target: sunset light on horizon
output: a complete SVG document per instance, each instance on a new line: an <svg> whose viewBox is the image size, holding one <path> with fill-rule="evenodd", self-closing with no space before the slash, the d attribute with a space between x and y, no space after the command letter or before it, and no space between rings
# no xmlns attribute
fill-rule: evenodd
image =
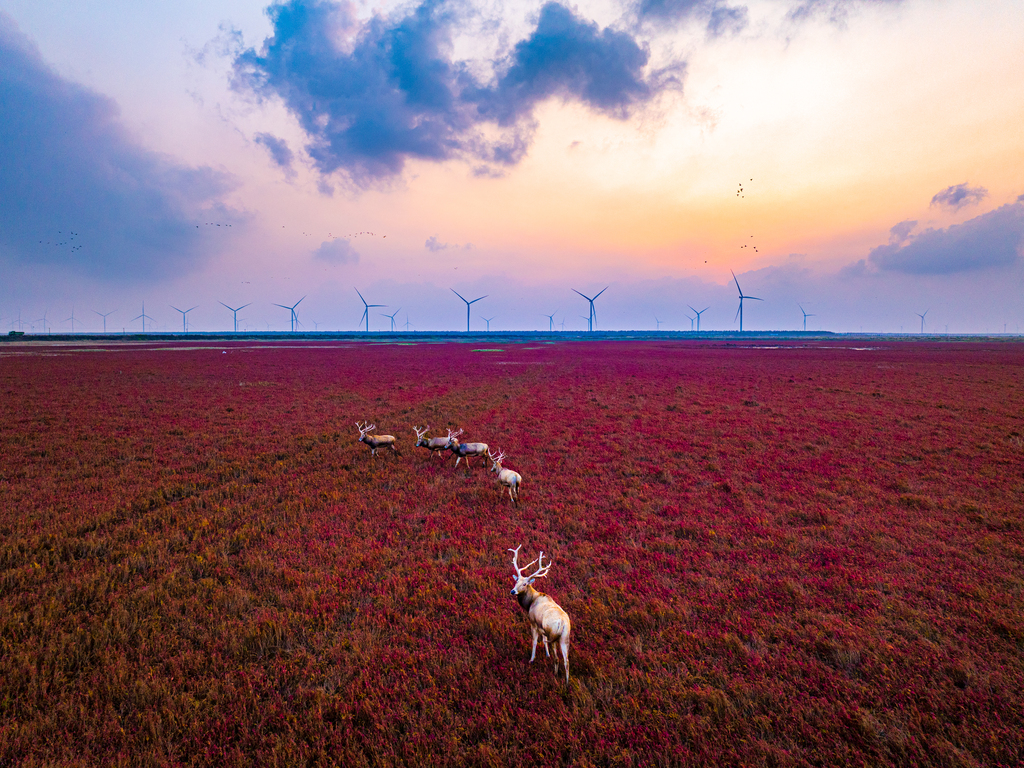
<svg viewBox="0 0 1024 768"><path fill-rule="evenodd" d="M918 331L918 313L926 312L930 333L1018 333L1024 321L1024 72L1024 16L1019 2L766 0L734 5L716 0L504 4L479 2L365 3L306 0L270 4L225 0L157 8L113 3L0 1L0 142L6 160L0 170L0 260L7 278L0 287L0 330L61 333L101 330L101 314L110 311L109 329L137 331L143 302L154 330L181 331L183 318L172 307L192 307L190 330L231 330L232 314L223 307L250 304L238 317L240 330L287 330L296 299L302 329L357 331L363 306L355 289L414 330L462 330L465 310L450 290L488 296L473 319L493 316L492 330L546 330L550 313L565 330L585 330L588 306L574 291L610 290L598 300L599 329L691 330L690 306L710 306L701 328L735 331L737 302L731 271L759 302L744 312L747 330L800 330L806 309L816 330L896 333ZM383 309L370 316L370 331L390 328Z"/></svg>

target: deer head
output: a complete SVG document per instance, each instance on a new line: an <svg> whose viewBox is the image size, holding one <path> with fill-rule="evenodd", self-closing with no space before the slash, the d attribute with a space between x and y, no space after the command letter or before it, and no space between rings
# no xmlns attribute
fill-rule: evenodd
<svg viewBox="0 0 1024 768"><path fill-rule="evenodd" d="M504 452L500 451L496 456L491 453L490 449L488 449L487 454L492 463L490 471L497 472L502 469L501 464L505 456Z"/></svg>
<svg viewBox="0 0 1024 768"><path fill-rule="evenodd" d="M361 423L357 421L356 426L360 433L359 441L362 442L368 433L375 429L377 425L373 424L367 426L365 422Z"/></svg>
<svg viewBox="0 0 1024 768"><path fill-rule="evenodd" d="M429 430L429 425L425 426L427 427L422 428L415 426L413 427L415 434L416 432L417 440L416 446L421 446L426 445L426 441L425 436Z"/></svg>
<svg viewBox="0 0 1024 768"><path fill-rule="evenodd" d="M519 550L522 544L513 549L507 550L513 553L513 567L516 572L516 582L511 592L513 596L518 595L529 587L537 579L547 575L553 563L549 561L549 563L545 566L542 561L543 557L543 551L541 551L539 557L521 568L518 565L517 561ZM539 564L538 570L528 576L524 576L524 571L531 567L535 563Z"/></svg>
<svg viewBox="0 0 1024 768"><path fill-rule="evenodd" d="M450 447L458 442L457 438L463 434L464 430L460 429L454 432L449 428L447 438L448 442L446 447Z"/></svg>

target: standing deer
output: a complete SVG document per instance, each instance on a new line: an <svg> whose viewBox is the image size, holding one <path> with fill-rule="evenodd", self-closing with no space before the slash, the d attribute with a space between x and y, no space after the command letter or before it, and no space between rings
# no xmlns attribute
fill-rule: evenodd
<svg viewBox="0 0 1024 768"><path fill-rule="evenodd" d="M449 442L453 437L457 437L462 431L454 433L449 429L447 438L436 437L431 438L424 437L429 430L429 425L421 429L420 427L412 427L417 436L416 447L424 447L428 449L430 458L438 451L446 450L449 446Z"/></svg>
<svg viewBox="0 0 1024 768"><path fill-rule="evenodd" d="M500 449L496 457L488 450L487 454L492 463L490 471L496 473L498 482L501 486L508 487L510 498L513 504L518 504L519 489L522 481L521 475L513 470L503 468L501 463L505 455Z"/></svg>
<svg viewBox="0 0 1024 768"><path fill-rule="evenodd" d="M516 572L516 582L510 593L517 598L520 606L527 614L531 628L533 641L530 662L535 660L538 636L543 639L546 655L550 657L549 644L558 643L564 662L567 685L569 681L569 667L568 656L571 628L571 623L568 615L552 598L534 589L532 585L536 579L546 576L550 570L552 562L545 566L542 561L543 550L538 558L522 568L518 566L517 559L521 544L516 548L507 550L513 553L513 566ZM539 564L538 570L529 576L524 576L523 572L535 563ZM559 660L557 647L554 656L554 672L558 675Z"/></svg>
<svg viewBox="0 0 1024 768"><path fill-rule="evenodd" d="M356 425L359 430L360 434L359 442L363 442L371 448L371 456L375 457L378 449L381 448L390 447L393 452L398 453L395 446L396 438L391 435L370 435L368 433L376 428L375 424L368 425L357 422Z"/></svg>
<svg viewBox="0 0 1024 768"><path fill-rule="evenodd" d="M488 445L485 443L460 443L457 437L462 434L463 430L459 431L451 435L448 440L447 448L458 457L455 465L456 469L460 461L464 458L467 460L467 467L470 467L469 460L472 457L479 457L482 461L488 450Z"/></svg>

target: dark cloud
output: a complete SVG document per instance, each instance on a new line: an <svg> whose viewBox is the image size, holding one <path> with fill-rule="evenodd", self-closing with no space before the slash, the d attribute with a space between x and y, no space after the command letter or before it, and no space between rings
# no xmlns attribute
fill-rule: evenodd
<svg viewBox="0 0 1024 768"><path fill-rule="evenodd" d="M537 103L552 97L575 100L606 114L623 119L662 89L676 83L669 74L646 74L648 52L628 34L599 27L556 2L542 6L534 32L514 46L506 59L489 63L496 74L491 82L482 83L470 74L468 66L453 59L452 37L462 19L458 5L441 0L425 0L410 11L390 17L375 15L366 22L356 22L350 6L327 0L289 0L267 8L274 32L258 50L248 49L234 59L234 87L262 98L280 97L309 137L307 151L324 176L341 170L362 187L400 174L407 159L443 160L460 157L482 162L477 175L493 174L496 167L513 165L525 155L532 137L533 111ZM500 128L483 134L485 126Z"/></svg>
<svg viewBox="0 0 1024 768"><path fill-rule="evenodd" d="M713 38L740 32L748 25L748 11L746 6L730 6L720 0L639 0L633 7L633 12L639 21L662 27L676 26L691 19L698 19L704 21L708 36Z"/></svg>
<svg viewBox="0 0 1024 768"><path fill-rule="evenodd" d="M315 258L335 265L352 263L353 264L358 263L359 259L359 254L348 239L342 239L336 238L322 243L313 254Z"/></svg>
<svg viewBox="0 0 1024 768"><path fill-rule="evenodd" d="M867 260L882 270L914 274L951 274L1012 265L1019 260L1024 237L1024 204L1019 202L1006 205L961 224L938 230L930 228L906 241L909 229L901 239L873 249ZM893 228L894 238L897 228L903 224Z"/></svg>
<svg viewBox="0 0 1024 768"><path fill-rule="evenodd" d="M963 207L981 202L988 194L988 190L982 187L969 188L966 183L951 186L933 196L930 206L942 206L957 211Z"/></svg>
<svg viewBox="0 0 1024 768"><path fill-rule="evenodd" d="M226 176L207 168L188 168L140 146L122 127L115 102L58 76L44 62L37 48L18 30L11 18L0 12L0 207L0 244L5 262L23 267L57 264L82 274L125 279L157 277L196 267L222 243L214 239L233 230L204 227L205 222L237 223L237 218L218 203L230 184Z"/></svg>
<svg viewBox="0 0 1024 768"><path fill-rule="evenodd" d="M255 142L265 147L268 151L274 163L284 170L289 175L294 175L294 170L292 164L295 156L284 140L267 133L258 133L254 138Z"/></svg>

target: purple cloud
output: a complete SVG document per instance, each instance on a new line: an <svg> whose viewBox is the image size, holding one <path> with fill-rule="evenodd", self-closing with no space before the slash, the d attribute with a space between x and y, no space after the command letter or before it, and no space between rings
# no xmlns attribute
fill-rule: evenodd
<svg viewBox="0 0 1024 768"><path fill-rule="evenodd" d="M969 188L966 183L951 186L933 196L929 207L943 206L957 211L966 206L977 204L989 195L987 189L981 187Z"/></svg>
<svg viewBox="0 0 1024 768"><path fill-rule="evenodd" d="M950 274L1010 266L1018 261L1024 239L1024 202L1005 205L961 224L938 230L930 228L912 238L904 244L910 229L896 230L909 222L904 222L893 228L894 238L902 233L903 238L875 248L870 252L868 260L882 270L914 274Z"/></svg>

